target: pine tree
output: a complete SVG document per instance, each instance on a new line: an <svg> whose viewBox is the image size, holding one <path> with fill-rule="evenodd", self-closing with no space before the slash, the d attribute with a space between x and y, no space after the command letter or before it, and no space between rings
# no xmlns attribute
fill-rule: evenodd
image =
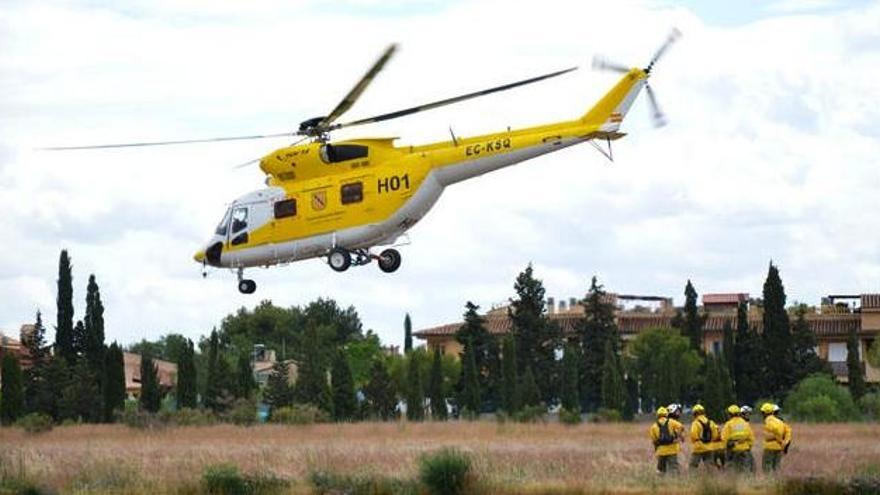
<svg viewBox="0 0 880 495"><path fill-rule="evenodd" d="M0 377L2 377L2 386L0 386L0 423L7 425L11 424L17 420L24 412L24 395L22 371L18 359L11 353L8 352L3 354L2 361L2 373L0 373Z"/></svg>
<svg viewBox="0 0 880 495"><path fill-rule="evenodd" d="M520 410L519 377L517 371L517 362L515 340L511 335L504 338L502 348L502 358L503 377L502 386L502 406L505 412L512 414Z"/></svg>
<svg viewBox="0 0 880 495"><path fill-rule="evenodd" d="M582 404L582 409L586 411L593 411L602 404L602 378L606 344L610 344L614 354L619 350L619 334L614 318L614 307L607 300L603 287L594 275L591 281L591 285L586 298L582 303L585 310L585 316L578 328L582 357L580 365L580 385L581 389L579 394Z"/></svg>
<svg viewBox="0 0 880 495"><path fill-rule="evenodd" d="M480 405L481 401L477 367L474 346L469 339L462 357L461 392L459 399L459 403L464 411L471 415L478 415L480 412Z"/></svg>
<svg viewBox="0 0 880 495"><path fill-rule="evenodd" d="M408 357L407 362L407 387L406 406L407 404L406 416L409 421L422 421L424 418L424 395L422 387L422 382L419 364L415 354L411 353Z"/></svg>
<svg viewBox="0 0 880 495"><path fill-rule="evenodd" d="M49 415L55 408L56 397L52 393L46 378L48 370L50 356L45 337L45 328L42 321L41 314L38 310L32 331L22 336L22 343L26 350L31 366L23 372L24 385L25 412L42 412Z"/></svg>
<svg viewBox="0 0 880 495"><path fill-rule="evenodd" d="M79 358L69 369L69 374L62 379L63 388L61 392L59 403L59 414L62 419L90 422L98 422L103 420L102 400L96 379L90 368L88 361L84 358Z"/></svg>
<svg viewBox="0 0 880 495"><path fill-rule="evenodd" d="M76 354L74 344L74 334L73 319L74 315L71 261L66 250L62 250L59 259L59 274L57 282L57 318L55 342L56 354L64 358L68 362L75 362Z"/></svg>
<svg viewBox="0 0 880 495"><path fill-rule="evenodd" d="M626 392L619 360L611 342L607 341L605 346L605 350L602 371L602 386L601 388L603 408L615 410L621 413L624 411L626 403Z"/></svg>
<svg viewBox="0 0 880 495"><path fill-rule="evenodd" d="M197 374L195 362L194 347L193 342L187 338L187 345L183 348L178 366L176 397L178 408L197 408Z"/></svg>
<svg viewBox="0 0 880 495"><path fill-rule="evenodd" d="M405 338L404 339L404 352L407 353L411 352L413 348L412 331L412 326L411 319L409 313L406 313L404 321Z"/></svg>
<svg viewBox="0 0 880 495"><path fill-rule="evenodd" d="M430 403L431 415L431 420L444 421L447 419L448 413L445 395L443 390L442 357L438 348L434 349L431 371L430 374L428 395Z"/></svg>
<svg viewBox="0 0 880 495"><path fill-rule="evenodd" d="M683 320L684 327L680 328L685 336L687 336L690 340L692 348L702 353L703 352L702 343L703 329L707 315L700 315L698 311L698 295L690 280L688 280L685 289L684 321Z"/></svg>
<svg viewBox="0 0 880 495"><path fill-rule="evenodd" d="M299 364L298 375L294 389L294 398L296 402L303 404L311 404L332 415L333 404L327 377L327 370L324 364L321 346L319 329L313 325L305 329L302 345L302 358Z"/></svg>
<svg viewBox="0 0 880 495"><path fill-rule="evenodd" d="M765 355L762 348L760 338L756 330L749 325L747 303L744 301L739 304L737 311L737 328L734 346L735 352L735 364L733 372L733 379L737 400L750 405L760 398L767 395L763 392L765 361Z"/></svg>
<svg viewBox="0 0 880 495"><path fill-rule="evenodd" d="M545 315L545 291L542 281L534 277L532 264L529 264L526 269L517 276L514 286L517 297L511 300L508 312L512 325L512 332L516 342L518 365L518 371L522 376L527 368L532 368L541 400L551 403L558 397L558 379L559 373L556 352L561 346L561 329Z"/></svg>
<svg viewBox="0 0 880 495"><path fill-rule="evenodd" d="M817 342L816 337L810 328L806 320L806 308L802 305L796 309L796 319L792 331L793 363L793 371L794 373L793 382L797 383L811 374L823 371L826 368L816 352Z"/></svg>
<svg viewBox="0 0 880 495"><path fill-rule="evenodd" d="M530 366L527 366L520 386L521 394L521 402L523 406L530 406L532 407L541 405L541 396L540 391L536 382L534 374Z"/></svg>
<svg viewBox="0 0 880 495"><path fill-rule="evenodd" d="M354 419L358 406L355 391L354 383L350 366L344 353L340 350L336 354L331 371L331 383L333 398L333 405L334 419L337 421L350 421Z"/></svg>
<svg viewBox="0 0 880 495"><path fill-rule="evenodd" d="M140 373L141 381L141 390L139 400L140 407L145 411L152 412L158 412L161 405L161 392L157 367L149 354L142 354L141 359Z"/></svg>
<svg viewBox="0 0 880 495"><path fill-rule="evenodd" d="M263 399L272 411L282 407L286 407L292 405L293 401L293 391L289 379L289 367L286 361L276 361L273 365L270 373L268 377L266 387L263 394Z"/></svg>
<svg viewBox="0 0 880 495"><path fill-rule="evenodd" d="M123 409L127 394L126 390L124 360L123 352L120 346L114 341L105 353L105 362L106 382L104 390L104 421L113 421L115 412Z"/></svg>
<svg viewBox="0 0 880 495"><path fill-rule="evenodd" d="M849 332L847 343L847 356L846 360L848 373L848 384L850 393L855 401L857 401L866 393L865 372L860 360L860 354L859 350L860 344L856 326L851 326Z"/></svg>
<svg viewBox="0 0 880 495"><path fill-rule="evenodd" d="M382 420L388 420L392 419L396 416L397 400L392 380L383 362L377 359L373 364L370 371L370 378L364 390L365 396L369 406L369 411L372 416Z"/></svg>
<svg viewBox="0 0 880 495"><path fill-rule="evenodd" d="M237 361L236 384L236 397L239 398L249 399L253 393L257 386L253 374L253 370L248 356L244 353L240 353Z"/></svg>
<svg viewBox="0 0 880 495"><path fill-rule="evenodd" d="M561 403L562 408L568 411L577 412L581 412L581 405L579 395L579 382L578 363L581 359L577 354L577 347L570 344L565 347L562 363L562 380Z"/></svg>
<svg viewBox="0 0 880 495"><path fill-rule="evenodd" d="M763 296L764 306L762 343L767 356L766 379L766 389L765 393L772 397L783 397L794 384L792 363L793 355L790 321L785 307L786 297L783 285L777 267L771 262L769 266L768 273L763 289Z"/></svg>

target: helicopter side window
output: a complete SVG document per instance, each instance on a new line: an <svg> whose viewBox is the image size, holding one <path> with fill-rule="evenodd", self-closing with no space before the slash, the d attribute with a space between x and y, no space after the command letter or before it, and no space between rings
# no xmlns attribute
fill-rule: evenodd
<svg viewBox="0 0 880 495"><path fill-rule="evenodd" d="M296 206L296 199L288 199L286 200L278 201L274 203L274 215L275 219L279 219L291 217L295 216L297 211Z"/></svg>
<svg viewBox="0 0 880 495"><path fill-rule="evenodd" d="M241 207L233 209L232 214L232 222L231 226L233 234L239 232L247 227L247 223L248 209L245 207Z"/></svg>
<svg viewBox="0 0 880 495"><path fill-rule="evenodd" d="M215 230L215 234L220 236L224 236L227 234L227 230L229 222L230 214L230 210L227 210L222 219Z"/></svg>
<svg viewBox="0 0 880 495"><path fill-rule="evenodd" d="M367 146L350 144L340 144L336 145L328 144L324 144L320 150L320 157L324 163L334 163L361 158L367 157L369 153L369 149Z"/></svg>
<svg viewBox="0 0 880 495"><path fill-rule="evenodd" d="M355 182L347 184L341 186L341 202L343 205L348 204L361 202L363 199L363 182Z"/></svg>

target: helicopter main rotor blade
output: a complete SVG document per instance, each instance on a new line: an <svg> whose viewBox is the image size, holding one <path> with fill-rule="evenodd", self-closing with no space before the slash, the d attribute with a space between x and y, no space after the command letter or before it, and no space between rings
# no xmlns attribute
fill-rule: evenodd
<svg viewBox="0 0 880 495"><path fill-rule="evenodd" d="M397 48L397 44L391 44L373 65L358 82L327 116L322 119L316 126L320 128L326 128L343 114L351 108L375 77L384 67L395 52Z"/></svg>
<svg viewBox="0 0 880 495"><path fill-rule="evenodd" d="M289 136L293 136L296 134L289 131L285 133L258 135L223 137L200 139L146 142L126 143L96 145L76 146L68 146L48 147L38 148L39 150L50 151L73 150L103 149L133 147L158 146L185 144L245 140L273 138Z"/></svg>
<svg viewBox="0 0 880 495"><path fill-rule="evenodd" d="M436 108L456 103L470 99L498 92L512 89L521 86L537 82L562 75L577 69L577 66L566 69L523 80L463 95L445 99L401 110L367 118L344 123L336 124L329 127L329 130L333 130L348 127L389 120Z"/></svg>
<svg viewBox="0 0 880 495"><path fill-rule="evenodd" d="M667 38L657 51L650 61L645 71L649 73L653 67L660 59L674 42L681 37L681 31L674 27Z"/></svg>

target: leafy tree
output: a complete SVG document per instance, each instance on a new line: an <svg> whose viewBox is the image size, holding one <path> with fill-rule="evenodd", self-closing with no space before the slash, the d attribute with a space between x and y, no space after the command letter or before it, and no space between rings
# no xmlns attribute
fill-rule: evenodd
<svg viewBox="0 0 880 495"><path fill-rule="evenodd" d="M144 410L150 412L158 412L160 408L162 396L160 386L157 367L149 354L141 356L140 376L141 378L141 390L139 400L140 407Z"/></svg>
<svg viewBox="0 0 880 495"><path fill-rule="evenodd" d="M691 347L689 339L679 334L678 330L670 328L654 328L642 332L628 345L629 368L640 384L643 410L651 410L659 405L679 401L684 391L694 385L702 360L696 350Z"/></svg>
<svg viewBox="0 0 880 495"><path fill-rule="evenodd" d="M463 365L461 379L461 394L459 399L459 403L465 412L475 415L479 415L481 401L477 367L475 355L476 353L475 347L470 339L469 339L462 357Z"/></svg>
<svg viewBox="0 0 880 495"><path fill-rule="evenodd" d="M825 365L816 353L817 342L816 337L806 320L806 309L805 305L799 305L795 311L796 319L792 329L793 364L794 380L798 382L815 373L825 371Z"/></svg>
<svg viewBox="0 0 880 495"><path fill-rule="evenodd" d="M443 386L442 356L439 350L435 348L433 355L432 365L430 375L428 394L431 410L431 417L433 420L446 421L448 414L446 402L446 397L444 393Z"/></svg>
<svg viewBox="0 0 880 495"><path fill-rule="evenodd" d="M516 342L512 336L508 336L503 339L502 354L502 367L503 371L502 392L502 405L504 409L508 414L512 414L520 410L519 377L517 371Z"/></svg>
<svg viewBox="0 0 880 495"><path fill-rule="evenodd" d="M786 297L783 285L777 267L771 262L769 266L768 273L763 289L764 310L763 317L763 332L762 339L767 358L767 366L765 371L766 381L766 391L770 396L779 397L784 395L793 384L792 378L794 374L792 365L793 357L791 330L788 314L785 307Z"/></svg>
<svg viewBox="0 0 880 495"><path fill-rule="evenodd" d="M79 358L69 370L69 374L62 379L63 388L60 396L59 407L59 413L61 418L81 421L96 422L103 420L102 400L96 379L86 358Z"/></svg>
<svg viewBox="0 0 880 495"><path fill-rule="evenodd" d="M263 394L263 399L266 403L273 411L279 408L292 405L293 401L293 391L289 379L289 366L287 362L280 360L273 363L272 369L268 377L266 387Z"/></svg>
<svg viewBox="0 0 880 495"><path fill-rule="evenodd" d="M413 353L408 356L407 367L407 388L406 403L407 407L406 414L408 420L413 421L422 421L424 418L424 396L419 361Z"/></svg>
<svg viewBox="0 0 880 495"><path fill-rule="evenodd" d="M369 380L371 368L374 361L383 357L383 353L379 337L371 331L369 329L362 339L351 341L344 346L344 351L351 368L355 389L362 389Z"/></svg>
<svg viewBox="0 0 880 495"><path fill-rule="evenodd" d="M236 397L249 399L257 387L253 374L253 369L249 357L244 353L240 353L237 362L236 382L237 382L236 392Z"/></svg>
<svg viewBox="0 0 880 495"><path fill-rule="evenodd" d="M622 413L626 405L626 391L623 379L621 367L616 353L611 342L607 341L605 347L605 353L602 372L602 402L603 408L615 410Z"/></svg>
<svg viewBox="0 0 880 495"><path fill-rule="evenodd" d="M327 379L327 370L322 349L322 334L326 335L327 327L309 327L304 334L302 349L302 356L299 362L298 376L294 389L294 398L296 402L304 404L312 404L332 415L332 398Z"/></svg>
<svg viewBox="0 0 880 495"><path fill-rule="evenodd" d="M765 355L762 348L760 334L748 324L748 312L747 303L744 301L739 304L737 311L737 327L734 347L735 351L735 365L733 371L733 379L737 398L744 403L751 404L766 394L763 393L765 362Z"/></svg>
<svg viewBox="0 0 880 495"><path fill-rule="evenodd" d="M603 287L594 275L591 281L591 285L586 298L582 303L585 310L585 316L577 330L579 337L582 357L580 371L580 396L583 410L592 411L599 407L602 402L602 379L606 345L610 344L613 353L617 354L619 347L619 334L614 318L614 306L608 302Z"/></svg>
<svg viewBox="0 0 880 495"><path fill-rule="evenodd" d="M849 391L836 383L829 374L820 373L811 376L798 383L785 399L784 410L791 414L797 420L828 422L833 421L847 421L859 419L859 411Z"/></svg>
<svg viewBox="0 0 880 495"><path fill-rule="evenodd" d="M348 362L344 353L339 350L334 360L331 372L331 382L333 398L333 407L334 419L337 421L349 421L355 419L355 415L357 411L357 402L352 374Z"/></svg>
<svg viewBox="0 0 880 495"><path fill-rule="evenodd" d="M683 325L680 329L684 335L688 337L692 348L702 353L702 343L703 329L707 315L700 315L698 311L698 295L690 280L688 280L685 289L685 301L683 319L684 317Z"/></svg>
<svg viewBox="0 0 880 495"><path fill-rule="evenodd" d="M404 321L404 328L405 332L404 341L404 352L408 353L413 350L412 330L412 326L411 319L409 313L406 313Z"/></svg>
<svg viewBox="0 0 880 495"><path fill-rule="evenodd" d="M2 386L0 386L0 421L4 424L10 424L17 420L24 412L24 397L22 371L18 359L11 353L4 353L2 359L2 373L0 373L0 377L2 377Z"/></svg>
<svg viewBox="0 0 880 495"><path fill-rule="evenodd" d="M31 366L23 372L23 380L25 407L26 412L41 412L49 414L55 409L56 396L52 394L49 383L46 378L50 358L45 336L45 328L42 321L41 314L38 310L32 331L22 336L22 343L27 351Z"/></svg>
<svg viewBox="0 0 880 495"><path fill-rule="evenodd" d="M865 375L865 371L860 361L860 355L859 348L860 344L856 327L851 325L849 332L847 343L847 356L846 360L848 373L848 383L850 392L854 400L857 401L866 393Z"/></svg>
<svg viewBox="0 0 880 495"><path fill-rule="evenodd" d="M568 411L581 412L581 405L579 396L578 367L578 363L580 360L576 346L569 344L565 347L562 363L562 377L561 406Z"/></svg>
<svg viewBox="0 0 880 495"><path fill-rule="evenodd" d="M512 323L512 332L516 342L518 365L518 371L522 376L527 368L532 368L540 399L550 403L558 396L558 368L556 360L556 351L560 348L561 336L561 329L545 315L545 291L542 281L534 277L533 268L530 263L526 269L517 276L514 286L517 298L511 299L508 313Z"/></svg>
<svg viewBox="0 0 880 495"><path fill-rule="evenodd" d="M186 337L177 333L170 333L161 337L155 341L151 341L144 339L136 343L129 346L128 351L137 354L149 354L154 358L176 363L180 362L192 342Z"/></svg>
<svg viewBox="0 0 880 495"><path fill-rule="evenodd" d="M522 380L522 384L520 385L522 406L537 406L541 405L541 395L533 373L531 367L527 367Z"/></svg>
<svg viewBox="0 0 880 495"><path fill-rule="evenodd" d="M73 362L76 357L74 342L74 332L73 319L74 315L71 260L66 249L62 250L59 259L59 273L57 283L57 318L55 342L56 354L64 358L69 362Z"/></svg>
<svg viewBox="0 0 880 495"><path fill-rule="evenodd" d="M195 355L193 342L188 339L186 345L182 351L178 361L178 368L176 396L178 408L197 408L197 371L195 361Z"/></svg>
<svg viewBox="0 0 880 495"><path fill-rule="evenodd" d="M365 388L364 393L369 406L369 411L372 416L382 420L386 420L393 419L396 415L397 400L396 395L392 381L384 364L380 359L373 362L370 375L370 379Z"/></svg>
<svg viewBox="0 0 880 495"><path fill-rule="evenodd" d="M106 381L104 389L104 421L112 421L114 416L115 411L122 410L124 406L127 395L125 378L124 357L121 347L114 341L104 354L105 360L105 365Z"/></svg>

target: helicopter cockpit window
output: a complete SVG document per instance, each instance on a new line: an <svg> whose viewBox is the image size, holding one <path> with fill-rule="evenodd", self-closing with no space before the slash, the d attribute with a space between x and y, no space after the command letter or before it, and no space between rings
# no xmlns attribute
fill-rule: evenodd
<svg viewBox="0 0 880 495"><path fill-rule="evenodd" d="M248 211L246 207L240 207L232 209L232 233L236 233L246 228L247 226L247 221Z"/></svg>
<svg viewBox="0 0 880 495"><path fill-rule="evenodd" d="M354 159L367 157L369 153L369 149L367 146L350 144L340 144L336 145L330 144L324 144L320 150L320 156L323 162L328 163L335 163Z"/></svg>
<svg viewBox="0 0 880 495"><path fill-rule="evenodd" d="M215 234L221 236L226 236L230 215L230 210L227 210L223 217L221 221L218 225L215 231Z"/></svg>

